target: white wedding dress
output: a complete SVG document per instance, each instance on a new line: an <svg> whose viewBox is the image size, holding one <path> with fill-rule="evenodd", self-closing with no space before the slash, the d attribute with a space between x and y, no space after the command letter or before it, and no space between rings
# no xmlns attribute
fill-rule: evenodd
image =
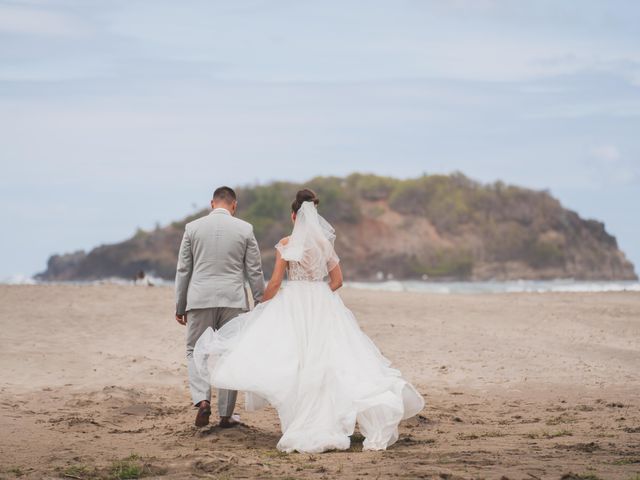
<svg viewBox="0 0 640 480"><path fill-rule="evenodd" d="M390 367L390 363L359 327L352 313L323 279L338 262L333 246L333 228L318 214L313 202L305 202L298 212L293 232L287 245L277 244L283 259L288 261L288 280L274 298L257 306L254 310L234 318L217 331L208 328L196 343L194 356L198 370L215 387L246 392L246 409L254 410L269 403L278 411L283 435L277 445L278 450L315 453L333 449L348 449L356 421L365 439L362 448L370 450L385 449L397 440L399 422L416 414L424 408L424 400L411 384L403 379L399 371Z"/></svg>

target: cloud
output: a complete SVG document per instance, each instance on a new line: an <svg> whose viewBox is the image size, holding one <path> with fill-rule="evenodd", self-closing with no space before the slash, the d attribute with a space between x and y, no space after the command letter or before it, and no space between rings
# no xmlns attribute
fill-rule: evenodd
<svg viewBox="0 0 640 480"><path fill-rule="evenodd" d="M638 70L634 71L629 74L629 80L630 84L636 87L640 87L640 67Z"/></svg>
<svg viewBox="0 0 640 480"><path fill-rule="evenodd" d="M575 29L557 30L547 35L542 17L526 23L510 8L495 0L457 0L416 3L410 8L393 8L383 2L355 2L349 9L338 3L272 2L252 2L250 9L214 2L194 1L191 9L180 3L159 0L152 5L148 2L114 2L109 8L99 1L91 10L45 7L32 4L0 4L0 31L36 35L72 36L86 34L94 18L101 52L117 51L119 45L128 44L129 50L117 54L147 60L225 65L224 69L215 72L215 78L230 81L309 81L332 82L404 79L449 79L498 83L536 80L587 72L603 72L620 77L633 84L640 57L629 43L600 38ZM19 68L6 73L4 77L21 78Z"/></svg>
<svg viewBox="0 0 640 480"><path fill-rule="evenodd" d="M616 145L608 144L592 147L589 153L590 160L589 165L591 174L593 178L598 184L607 186L628 185L640 183L640 167L630 161L622 155L620 150Z"/></svg>
<svg viewBox="0 0 640 480"><path fill-rule="evenodd" d="M609 117L616 118L635 118L640 117L640 102L628 99L614 100L585 98L571 103L552 105L544 105L540 107L535 107L527 112L523 112L522 118L527 119L536 119L540 120L547 119L578 119L590 117L595 118Z"/></svg>
<svg viewBox="0 0 640 480"><path fill-rule="evenodd" d="M604 145L593 148L591 151L591 155L595 158L605 163L614 163L620 159L620 152L618 148L614 145Z"/></svg>
<svg viewBox="0 0 640 480"><path fill-rule="evenodd" d="M19 64L10 64L0 65L0 81L13 82L57 82L84 79L115 78L115 67L99 59L71 58L23 62Z"/></svg>
<svg viewBox="0 0 640 480"><path fill-rule="evenodd" d="M107 25L110 32L121 38L135 41L152 51L163 51L164 57L224 63L230 66L220 75L227 80L304 81L354 81L402 78L434 78L500 82L530 80L584 72L610 71L621 76L621 63L640 62L637 51L628 42L592 34L584 24L548 32L546 17L527 22L502 3L489 0L455 0L447 2L414 2L409 9L373 1L369 2L354 2L346 9L342 3L274 2L274 11L261 9L257 12L225 8L216 3L197 8L188 9L175 2L158 1L151 10L147 4L135 3L113 13ZM528 14L543 9L524 9ZM264 56L255 54L260 51L268 53Z"/></svg>
<svg viewBox="0 0 640 480"><path fill-rule="evenodd" d="M88 30L87 25L75 17L62 13L50 11L46 9L5 4L0 6L0 33L47 36L55 36L74 37L86 34Z"/></svg>
<svg viewBox="0 0 640 480"><path fill-rule="evenodd" d="M488 10L496 8L498 6L498 2L495 0L449 0L448 6L455 8L466 10L472 9L477 10Z"/></svg>

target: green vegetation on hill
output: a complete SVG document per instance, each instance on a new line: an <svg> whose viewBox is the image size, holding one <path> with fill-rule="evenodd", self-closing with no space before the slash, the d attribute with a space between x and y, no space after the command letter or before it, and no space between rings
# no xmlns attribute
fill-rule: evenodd
<svg viewBox="0 0 640 480"><path fill-rule="evenodd" d="M238 188L239 204L238 216L252 223L263 253L265 271L269 276L273 257L273 245L291 230L290 204L297 190L305 186L316 191L321 200L319 210L338 230L337 249L348 279L389 278L478 279L552 278L567 277L586 279L635 279L633 266L618 249L615 238L608 233L601 222L582 219L574 212L565 209L547 191L534 191L497 182L487 185L476 182L459 173L448 175L428 175L404 180L367 174L355 173L346 177L317 177L304 184L281 182ZM117 276L131 277L140 268L166 278L173 278L177 250L185 223L207 213L203 211L155 231L137 233L133 238L119 244L99 247L87 254L79 253L52 257L42 278L56 280L84 279Z"/></svg>

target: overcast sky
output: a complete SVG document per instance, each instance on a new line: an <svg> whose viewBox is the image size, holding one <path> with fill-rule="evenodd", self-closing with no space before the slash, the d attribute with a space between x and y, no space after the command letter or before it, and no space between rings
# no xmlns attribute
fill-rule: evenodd
<svg viewBox="0 0 640 480"><path fill-rule="evenodd" d="M239 185L280 179L301 181L317 175L344 175L357 171L405 177L458 170L486 183L497 179L537 189L545 188L584 217L601 219L637 266L640 262L640 2L629 1L367 0L170 1L154 0L0 0L0 223L0 278L43 271L50 253L74 251L128 238L136 229L177 219L206 204L213 188L221 184Z"/></svg>

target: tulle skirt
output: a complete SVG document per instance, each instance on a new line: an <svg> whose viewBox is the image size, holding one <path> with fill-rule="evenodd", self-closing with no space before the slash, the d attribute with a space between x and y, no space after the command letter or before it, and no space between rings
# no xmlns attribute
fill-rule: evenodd
<svg viewBox="0 0 640 480"><path fill-rule="evenodd" d="M339 295L331 291L326 283L310 281L289 281L273 299L257 306L253 311L238 316L216 331L208 328L196 343L194 355L199 372L215 387L246 392L246 408L252 411L269 403L278 411L283 435L277 445L278 450L315 453L333 449L348 449L356 421L365 439L363 448L369 450L385 449L397 440L399 422L416 414L424 408L424 400L414 387L402 378L399 371L390 367L390 363L359 327L352 313L343 303Z"/></svg>

